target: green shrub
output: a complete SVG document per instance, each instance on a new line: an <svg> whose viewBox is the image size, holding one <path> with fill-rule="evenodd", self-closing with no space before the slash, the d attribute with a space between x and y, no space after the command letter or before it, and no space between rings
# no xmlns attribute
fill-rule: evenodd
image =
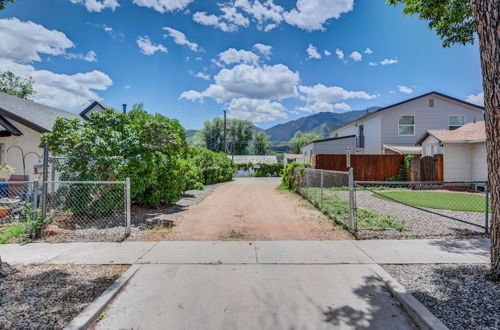
<svg viewBox="0 0 500 330"><path fill-rule="evenodd" d="M208 184L213 184L222 182L231 181L236 171L236 166L232 160L225 154L221 152L217 153L204 148L194 147L190 147L188 162L188 171L190 171L187 176L188 189L199 189Z"/></svg>
<svg viewBox="0 0 500 330"><path fill-rule="evenodd" d="M258 168L255 169L255 173L254 176L259 177L280 177L283 170L283 164L279 163L274 164L258 163Z"/></svg>
<svg viewBox="0 0 500 330"><path fill-rule="evenodd" d="M295 174L295 170L297 167L302 175L305 169L311 166L307 163L302 163L292 162L285 167L283 171L282 180L280 187L283 189L288 190L294 192L298 192L299 181L299 177Z"/></svg>

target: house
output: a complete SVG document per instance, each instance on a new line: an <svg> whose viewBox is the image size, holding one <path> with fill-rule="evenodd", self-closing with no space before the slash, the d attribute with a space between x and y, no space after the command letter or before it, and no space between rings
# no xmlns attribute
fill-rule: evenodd
<svg viewBox="0 0 500 330"><path fill-rule="evenodd" d="M361 154L421 154L421 147L416 145L418 138L428 130L454 130L468 123L484 120L484 108L437 92L430 92L371 112L331 132L331 138L345 138L351 140L354 135L355 144L350 146L352 153ZM320 151L329 154L340 153L345 153L345 147L342 151L345 140L338 139L336 143L330 142L330 149Z"/></svg>
<svg viewBox="0 0 500 330"><path fill-rule="evenodd" d="M267 155L228 155L229 159L230 157L236 165L248 165L248 167L243 168L239 168L235 176L238 177L242 177L253 176L255 171L256 165L260 163L271 164L277 164L278 160L277 156Z"/></svg>
<svg viewBox="0 0 500 330"><path fill-rule="evenodd" d="M304 161L304 155L302 154L289 154L285 153L283 158L284 166L285 166L293 162L299 163L303 163Z"/></svg>
<svg viewBox="0 0 500 330"><path fill-rule="evenodd" d="M429 130L422 134L417 143L422 149L423 156L432 156L439 154L443 154L443 173L444 181L487 181L486 137L485 122L481 121L467 124L455 130Z"/></svg>
<svg viewBox="0 0 500 330"><path fill-rule="evenodd" d="M348 147L352 151L356 151L356 135L347 135L343 136L330 138L319 140L314 141L306 145L302 149L304 162L308 163L312 163L312 156L316 154L345 154Z"/></svg>
<svg viewBox="0 0 500 330"><path fill-rule="evenodd" d="M51 130L57 118L64 118L69 120L78 119L86 119L85 114L78 114L54 108L4 93L0 93L0 163L9 165L15 168L15 170L12 180L30 180L34 179L34 165L42 163L43 150L39 148L41 135ZM91 111L97 111L96 107Z"/></svg>

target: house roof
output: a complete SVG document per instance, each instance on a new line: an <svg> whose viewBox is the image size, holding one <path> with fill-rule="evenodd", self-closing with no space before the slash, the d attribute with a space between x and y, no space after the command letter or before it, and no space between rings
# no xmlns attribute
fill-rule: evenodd
<svg viewBox="0 0 500 330"><path fill-rule="evenodd" d="M103 110L104 110L111 107L97 101L94 101L81 112L80 111L80 116L87 120L89 119L87 115L87 113L91 110L96 106L98 106Z"/></svg>
<svg viewBox="0 0 500 330"><path fill-rule="evenodd" d="M484 107L473 104L453 97L435 91L431 91L431 92L412 98L381 108L373 112L370 112L364 115L359 118L352 121L332 131L332 133L340 129L344 128L353 124L361 121L378 114L382 111L388 110L400 105L411 102L418 99L432 95L436 95L447 99L456 102L475 108L479 110L484 111Z"/></svg>
<svg viewBox="0 0 500 330"><path fill-rule="evenodd" d="M47 132L51 130L57 118L61 117L69 120L82 118L78 114L54 108L4 93L0 92L0 115L6 118L16 121L41 133Z"/></svg>
<svg viewBox="0 0 500 330"><path fill-rule="evenodd" d="M318 143L330 141L339 140L349 138L354 138L357 136L355 135L349 135L345 136L337 137L323 139L319 140L316 140L311 142L306 145L305 146L316 143Z"/></svg>
<svg viewBox="0 0 500 330"><path fill-rule="evenodd" d="M259 163L273 164L278 163L277 157L275 156L253 155L228 155L229 158L233 159L234 163L239 164L246 163L250 163L254 164Z"/></svg>
<svg viewBox="0 0 500 330"><path fill-rule="evenodd" d="M291 154L285 153L284 156L284 158L291 159L297 159L302 158L305 156L302 154Z"/></svg>
<svg viewBox="0 0 500 330"><path fill-rule="evenodd" d="M428 130L418 139L417 144L418 145L422 144L427 137L432 136L439 140L440 142L457 143L468 143L481 142L486 141L486 136L485 121L479 121L479 122L467 124L455 130Z"/></svg>
<svg viewBox="0 0 500 330"><path fill-rule="evenodd" d="M22 135L22 132L4 117L0 115L0 127L4 128L0 130L0 136L10 136L15 135L13 136L18 136Z"/></svg>
<svg viewBox="0 0 500 330"><path fill-rule="evenodd" d="M417 146L413 146L393 145L389 145L383 144L384 149L387 149L402 155L421 154L422 152L422 147Z"/></svg>

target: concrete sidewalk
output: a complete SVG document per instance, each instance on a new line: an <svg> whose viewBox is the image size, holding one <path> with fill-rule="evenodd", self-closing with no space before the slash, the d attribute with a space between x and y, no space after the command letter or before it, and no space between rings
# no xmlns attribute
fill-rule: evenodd
<svg viewBox="0 0 500 330"><path fill-rule="evenodd" d="M60 244L36 243L21 245L16 244L0 245L0 253L2 260L11 264L49 263L58 264L64 263L85 264L305 264L404 264L427 263L488 263L490 239L438 240L426 239L424 240L381 240L359 241L194 241L131 242L115 243L66 243Z"/></svg>

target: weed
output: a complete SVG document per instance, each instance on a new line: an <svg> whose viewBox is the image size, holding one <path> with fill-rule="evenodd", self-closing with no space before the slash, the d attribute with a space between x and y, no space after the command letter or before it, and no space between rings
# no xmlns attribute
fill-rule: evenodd
<svg viewBox="0 0 500 330"><path fill-rule="evenodd" d="M242 239L246 236L245 235L243 232L239 232L234 230L231 230L229 234L229 238L234 239Z"/></svg>

